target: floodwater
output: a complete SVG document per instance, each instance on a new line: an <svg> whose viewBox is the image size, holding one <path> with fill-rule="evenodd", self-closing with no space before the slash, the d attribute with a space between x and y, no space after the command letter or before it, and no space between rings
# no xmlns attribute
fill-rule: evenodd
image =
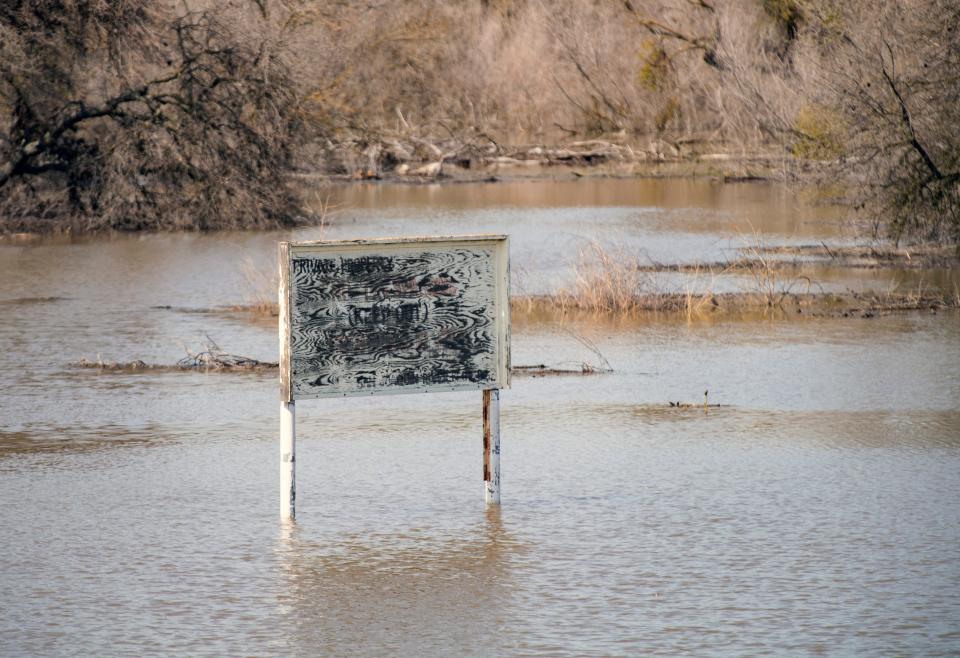
<svg viewBox="0 0 960 658"><path fill-rule="evenodd" d="M0 245L0 655L591 656L684 655L958 655L960 637L960 315L920 313L863 319L769 318L707 322L514 318L513 363L558 365L600 361L577 337L591 340L616 372L586 377L517 378L503 396L503 509L484 509L479 393L305 401L298 405L298 522L284 526L278 519L278 385L274 374L100 373L68 367L78 357L172 363L210 336L229 352L276 360L276 329L206 308L249 302L258 290L248 271L272 267L277 239L489 232L510 233L515 286L538 292L562 284L587 240L641 249L659 263L727 256L740 235L762 230L764 241L786 244L848 239L834 209L804 205L777 185L610 180L408 187L360 186L330 191L330 226L293 232L149 236ZM903 273L826 273L825 285L897 284ZM721 408L669 408L668 401L704 402Z"/></svg>

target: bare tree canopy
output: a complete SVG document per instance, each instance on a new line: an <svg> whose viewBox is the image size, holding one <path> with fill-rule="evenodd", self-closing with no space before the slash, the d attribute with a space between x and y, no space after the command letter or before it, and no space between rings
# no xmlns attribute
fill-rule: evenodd
<svg viewBox="0 0 960 658"><path fill-rule="evenodd" d="M844 36L835 55L836 66L829 74L827 93L836 112L842 116L851 170L856 176L859 203L876 218L887 219L889 233L898 240L906 237L960 244L960 46L960 4L947 0L931 0L907 7L891 6L875 12L873 19L862 17L872 28Z"/></svg>
<svg viewBox="0 0 960 658"><path fill-rule="evenodd" d="M293 220L298 212L285 175L296 161L337 175L375 176L413 160L434 164L448 154L504 153L503 145L557 145L579 141L613 140L654 158L753 153L780 164L773 174L842 183L846 196L878 233L901 239L960 243L960 4L955 0L463 0L220 0L8 0L0 6L0 228L32 231L58 225L88 230L275 226Z"/></svg>
<svg viewBox="0 0 960 658"><path fill-rule="evenodd" d="M271 44L260 9L225 3L211 10L174 13L166 4L143 0L12 0L0 6L0 211L9 230L41 230L53 225L77 230L260 227L290 223L297 208L284 176L291 166L293 137L300 129L291 70Z"/></svg>

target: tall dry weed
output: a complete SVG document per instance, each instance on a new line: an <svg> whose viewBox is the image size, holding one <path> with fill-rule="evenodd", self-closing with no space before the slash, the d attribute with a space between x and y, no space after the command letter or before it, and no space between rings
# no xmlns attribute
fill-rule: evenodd
<svg viewBox="0 0 960 658"><path fill-rule="evenodd" d="M746 256L746 268L751 278L751 282L743 292L759 296L761 304L769 308L781 308L786 297L803 287L802 294L807 294L815 284L808 276L788 273L784 263L771 257L772 250L761 232L754 230L751 234L741 237L743 244L739 251Z"/></svg>
<svg viewBox="0 0 960 658"><path fill-rule="evenodd" d="M557 296L563 305L599 312L623 313L638 310L641 297L649 292L650 275L638 270L636 255L621 247L606 247L594 239L580 250L574 268L574 282L571 288L562 290Z"/></svg>
<svg viewBox="0 0 960 658"><path fill-rule="evenodd" d="M687 279L684 284L683 309L688 323L703 315L704 311L715 303L714 288L717 277L727 271L717 272L711 268L703 268L698 264L694 269L692 279ZM709 276L710 280L708 285L704 287L699 286L701 275Z"/></svg>

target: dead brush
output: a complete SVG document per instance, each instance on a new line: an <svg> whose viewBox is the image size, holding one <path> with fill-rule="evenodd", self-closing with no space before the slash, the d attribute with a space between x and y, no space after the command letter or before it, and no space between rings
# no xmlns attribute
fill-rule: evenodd
<svg viewBox="0 0 960 658"><path fill-rule="evenodd" d="M279 283L279 273L275 267L262 267L256 264L251 257L247 256L241 264L241 270L250 303L234 306L229 310L241 310L259 315L272 316L277 316L279 311L277 298Z"/></svg>
<svg viewBox="0 0 960 658"><path fill-rule="evenodd" d="M627 313L643 309L645 299L649 298L650 276L638 269L636 256L621 247L612 249L606 248L599 241L593 240L580 250L574 269L574 286L556 293L556 300L563 307L570 307L605 313Z"/></svg>
<svg viewBox="0 0 960 658"><path fill-rule="evenodd" d="M147 371L160 372L204 371L231 372L241 371L254 372L270 371L278 368L278 363L263 361L250 357L235 355L225 352L210 336L205 334L204 349L196 352L185 346L186 355L173 365L151 364L139 359L126 362L114 362L104 361L98 353L96 362L83 358L70 363L70 367L122 374Z"/></svg>
<svg viewBox="0 0 960 658"><path fill-rule="evenodd" d="M701 316L707 308L715 308L717 304L716 298L713 291L717 277L724 274L726 270L718 272L711 268L704 268L703 273L711 278L708 285L698 291L701 274L701 269L698 264L692 272L693 276L692 280L687 280L684 285L683 301L685 305L683 309L688 323Z"/></svg>
<svg viewBox="0 0 960 658"><path fill-rule="evenodd" d="M808 294L814 283L808 276L802 275L786 276L786 264L769 256L772 252L761 233L755 230L746 240L744 246L740 247L740 252L746 255L746 270L752 279L752 283L745 292L757 295L761 305L770 308L782 308L783 301L800 285L805 285L802 294Z"/></svg>

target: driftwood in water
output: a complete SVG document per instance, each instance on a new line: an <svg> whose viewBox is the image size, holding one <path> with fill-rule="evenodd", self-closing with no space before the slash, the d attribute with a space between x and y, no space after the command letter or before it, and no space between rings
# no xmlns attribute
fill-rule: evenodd
<svg viewBox="0 0 960 658"><path fill-rule="evenodd" d="M127 362L106 362L99 357L94 361L83 358L68 364L72 367L98 370L104 372L126 373L135 372L217 371L227 372L244 371L263 371L276 369L279 363L262 361L254 358L230 354L224 351L211 339L207 336L206 349L196 353L187 350L187 354L174 365L150 364L138 359Z"/></svg>
<svg viewBox="0 0 960 658"><path fill-rule="evenodd" d="M601 140L574 141L564 146L531 145L508 147L498 144L485 135L479 135L472 139L448 139L435 142L413 137L385 139L371 144L365 139L328 144L326 156L331 173L347 175L352 178L380 178L388 175L433 178L445 176L444 166L449 165L461 169L552 166L588 166L611 161L626 162L650 159L669 159L664 154L666 147L651 146L651 152L634 150L629 145Z"/></svg>
<svg viewBox="0 0 960 658"><path fill-rule="evenodd" d="M147 363L140 359L124 362L114 362L82 358L69 364L69 367L117 373L152 372L172 372L207 371L222 372L251 371L255 372L272 370L278 367L277 362L266 362L241 356L221 354L214 358L203 356L198 359L186 357L173 365ZM512 366L511 371L514 376L527 376L534 377L557 376L590 375L611 372L585 363L578 368L551 367L544 364Z"/></svg>
<svg viewBox="0 0 960 658"><path fill-rule="evenodd" d="M607 374L614 372L612 366L593 341L582 335L567 329L563 331L595 355L599 365L582 361L578 363L562 363L551 367L544 364L512 366L512 374L538 377L564 375L584 375Z"/></svg>
<svg viewBox="0 0 960 658"><path fill-rule="evenodd" d="M574 368L570 367L551 367L544 364L513 366L511 370L514 375L523 376L539 377L552 376L575 375L586 375L603 374L613 372L608 369L595 367L583 362L579 367Z"/></svg>

